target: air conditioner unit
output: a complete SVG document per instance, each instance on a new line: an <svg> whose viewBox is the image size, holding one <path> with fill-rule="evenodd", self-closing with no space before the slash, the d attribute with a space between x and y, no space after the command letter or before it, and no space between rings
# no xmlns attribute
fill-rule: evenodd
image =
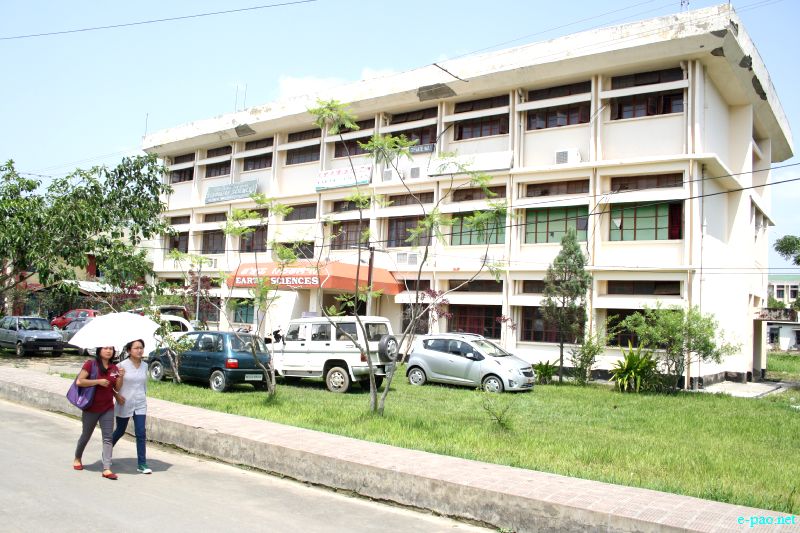
<svg viewBox="0 0 800 533"><path fill-rule="evenodd" d="M390 181L393 179L394 173L393 169L384 169L382 175L382 180L385 181Z"/></svg>
<svg viewBox="0 0 800 533"><path fill-rule="evenodd" d="M396 262L398 266L403 265L414 266L418 264L418 253L398 252L396 256Z"/></svg>
<svg viewBox="0 0 800 533"><path fill-rule="evenodd" d="M573 164L581 162L581 157L580 152L576 147L571 149L559 150L555 151L554 158L555 164Z"/></svg>
<svg viewBox="0 0 800 533"><path fill-rule="evenodd" d="M421 170L419 166L413 166L415 167L410 167L408 170L408 174L407 174L409 179L419 179L421 176Z"/></svg>

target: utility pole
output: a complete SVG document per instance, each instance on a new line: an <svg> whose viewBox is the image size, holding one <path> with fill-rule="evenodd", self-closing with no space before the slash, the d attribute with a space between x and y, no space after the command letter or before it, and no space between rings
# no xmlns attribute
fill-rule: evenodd
<svg viewBox="0 0 800 533"><path fill-rule="evenodd" d="M199 262L198 267L197 283L196 306L196 310L195 319L199 324L200 298L201 284L202 274L201 276L202 270L202 262Z"/></svg>
<svg viewBox="0 0 800 533"><path fill-rule="evenodd" d="M372 283L373 275L374 257L375 247L371 245L368 249L369 249L368 277L367 282L367 294L366 315L371 317L372 313L372 303L373 299L371 294L372 292Z"/></svg>

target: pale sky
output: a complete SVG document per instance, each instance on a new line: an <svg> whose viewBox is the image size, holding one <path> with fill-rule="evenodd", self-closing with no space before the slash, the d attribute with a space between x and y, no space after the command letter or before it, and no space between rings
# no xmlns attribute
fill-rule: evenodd
<svg viewBox="0 0 800 533"><path fill-rule="evenodd" d="M526 1L426 0L327 0L174 21L58 35L12 39L8 37L114 25L282 3L292 0L164 1L144 0L122 3L89 1L3 0L0 9L0 160L14 159L17 170L44 175L63 175L79 167L115 163L124 155L139 153L143 134L320 88L411 69L473 52L500 49L548 39L596 27L649 18L681 11L681 0ZM796 24L800 14L800 4L794 0L746 0L732 2L765 62L795 136L800 135L800 102L795 98L800 77L796 58L800 37ZM786 234L800 234L800 184L774 185L771 240ZM771 252L770 273L800 273L800 269L780 270L790 265ZM773 181L800 176L800 166L773 171ZM721 2L692 0L689 7L694 10ZM800 162L797 156L776 166Z"/></svg>

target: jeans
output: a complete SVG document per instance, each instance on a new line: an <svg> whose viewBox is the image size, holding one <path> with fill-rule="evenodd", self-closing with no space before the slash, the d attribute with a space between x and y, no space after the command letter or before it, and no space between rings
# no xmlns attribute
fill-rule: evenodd
<svg viewBox="0 0 800 533"><path fill-rule="evenodd" d="M111 465L112 453L112 446L113 409L100 413L96 413L85 411L82 412L82 432L77 444L74 458L81 459L86 446L87 445L96 426L99 423L101 429L103 445L102 448L102 462L104 470L109 470Z"/></svg>
<svg viewBox="0 0 800 533"><path fill-rule="evenodd" d="M146 415L133 414L133 418L137 450L137 462L140 466L146 464L146 428L145 430ZM125 433L129 420L127 417L116 417L116 428L113 433L112 442L114 446Z"/></svg>

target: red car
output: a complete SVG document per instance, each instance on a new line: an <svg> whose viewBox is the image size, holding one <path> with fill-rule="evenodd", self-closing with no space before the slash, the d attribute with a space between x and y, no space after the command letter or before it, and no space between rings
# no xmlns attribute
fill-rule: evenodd
<svg viewBox="0 0 800 533"><path fill-rule="evenodd" d="M100 315L100 312L90 309L73 309L62 315L53 319L50 324L51 326L63 329L71 322L75 319L82 318L95 317Z"/></svg>

